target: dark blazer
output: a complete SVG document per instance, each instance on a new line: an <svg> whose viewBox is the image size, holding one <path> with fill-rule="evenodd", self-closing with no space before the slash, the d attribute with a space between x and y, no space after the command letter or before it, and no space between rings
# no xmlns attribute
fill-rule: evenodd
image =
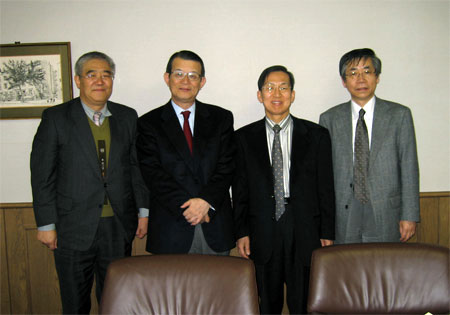
<svg viewBox="0 0 450 315"><path fill-rule="evenodd" d="M49 108L43 112L42 119L34 139L31 155L31 179L33 195L33 204L37 226L56 223L58 242L58 248L65 248L75 250L87 250L95 237L104 199L107 194L116 217L124 228L126 239L131 242L136 232L138 208L148 207L148 193L138 167L135 145L137 113L134 109L108 101L107 106L113 116L109 116L111 141L106 179L102 178L99 165L97 151L87 117L78 97L66 103Z"/></svg>
<svg viewBox="0 0 450 315"><path fill-rule="evenodd" d="M150 202L149 229L146 250L153 253L187 253L191 246L194 234L194 227L189 224L181 214L185 211L179 207L190 198L199 197L207 201L216 211L210 210L211 222L202 224L203 232L208 245L215 251L219 252L228 250L234 247L235 241L233 237L231 204L229 192L234 168L233 159L234 151L232 142L233 128L233 117L231 112L216 106L206 104L196 101L196 106L193 143L193 156L191 155L183 132L170 100L167 104L153 110L139 118L138 123L139 135L137 145L139 162L144 179L150 191Z"/></svg>
<svg viewBox="0 0 450 315"><path fill-rule="evenodd" d="M293 211L295 231L296 259L304 266L309 266L312 251L321 246L320 239L334 239L334 228L335 206L330 138L327 130L309 121L298 119L292 116L293 124L290 176L290 204ZM250 241L251 258L258 264L265 264L271 256L275 222L275 207L273 177L269 154L266 133L265 118L237 130L235 136L237 145L236 174L233 185L233 199L237 238L249 235Z"/></svg>

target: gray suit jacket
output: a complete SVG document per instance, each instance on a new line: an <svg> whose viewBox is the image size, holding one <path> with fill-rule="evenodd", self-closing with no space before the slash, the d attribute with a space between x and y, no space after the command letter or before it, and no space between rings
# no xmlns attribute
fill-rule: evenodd
<svg viewBox="0 0 450 315"><path fill-rule="evenodd" d="M400 220L419 221L419 173L414 126L410 109L402 105L376 98L372 130L369 166L368 183L371 203L374 210L377 234L381 237L382 241L399 241L400 236L398 223ZM323 113L320 117L320 124L328 129L331 135L336 199L336 244L345 238L349 212L353 194L353 161L351 101L336 106Z"/></svg>

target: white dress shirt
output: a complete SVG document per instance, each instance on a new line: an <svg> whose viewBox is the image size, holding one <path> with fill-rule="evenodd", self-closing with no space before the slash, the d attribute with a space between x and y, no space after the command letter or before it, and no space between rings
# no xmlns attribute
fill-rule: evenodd
<svg viewBox="0 0 450 315"><path fill-rule="evenodd" d="M354 151L354 145L356 133L356 130L357 122L359 118L359 111L363 108L365 112L364 119L367 127L369 142L369 149L371 145L371 138L373 122L375 102L375 96L374 96L362 107L356 103L352 100L351 102L352 106L352 122L353 138L352 136L353 142L352 141L353 149L353 153Z"/></svg>
<svg viewBox="0 0 450 315"><path fill-rule="evenodd" d="M196 107L195 101L188 109L184 109L182 108L172 101L171 102L171 103L178 119L181 127L183 130L184 122L184 117L182 113L182 112L186 111L190 111L189 122L189 124L191 131L192 136L194 136L194 132L195 112L195 105Z"/></svg>
<svg viewBox="0 0 450 315"><path fill-rule="evenodd" d="M289 115L278 124L281 128L280 133L280 141L283 158L283 177L284 185L285 199L290 197L289 183L290 177L290 166L291 162L290 159L292 143L293 121L290 115ZM266 116L266 131L269 156L272 164L272 149L274 137L274 132L272 128L276 124Z"/></svg>

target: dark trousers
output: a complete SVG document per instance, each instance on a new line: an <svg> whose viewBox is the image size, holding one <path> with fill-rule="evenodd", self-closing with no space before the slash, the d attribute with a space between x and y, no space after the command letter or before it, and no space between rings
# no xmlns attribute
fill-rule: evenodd
<svg viewBox="0 0 450 315"><path fill-rule="evenodd" d="M90 298L94 277L96 281L96 293L97 301L100 302L106 271L109 263L116 259L131 255L131 244L127 243L124 237L123 229L113 216L105 218L101 218L95 238L90 248L85 251L70 250L62 248L58 248L54 251L55 263L58 275L59 281L62 304L64 314L87 314L90 312L91 304Z"/></svg>
<svg viewBox="0 0 450 315"><path fill-rule="evenodd" d="M288 204L284 213L280 219L276 222L275 235L273 242L273 250L272 255L268 263L261 265L255 264L258 292L260 299L260 310L261 314L281 314L284 302L284 286L286 283L287 303L290 314L302 314L306 313L306 303L309 274L309 268L299 266L295 262L295 252L296 250L294 238L294 220L292 211Z"/></svg>

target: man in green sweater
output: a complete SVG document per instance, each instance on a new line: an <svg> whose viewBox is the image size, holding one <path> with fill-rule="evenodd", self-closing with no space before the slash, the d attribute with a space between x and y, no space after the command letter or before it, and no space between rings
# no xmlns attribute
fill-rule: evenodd
<svg viewBox="0 0 450 315"><path fill-rule="evenodd" d="M112 92L115 69L115 64L111 58L101 52L90 52L80 57L75 66L75 82L80 91L80 97L63 104L46 109L43 113L41 122L34 139L31 157L31 177L34 211L38 230L37 239L54 252L55 263L59 279L63 313L90 313L90 293L95 275L97 300L100 301L106 270L112 260L131 255L131 245L135 235L141 238L146 235L148 222L148 192L143 181L137 161L135 145L137 113L134 109L109 101Z"/></svg>

